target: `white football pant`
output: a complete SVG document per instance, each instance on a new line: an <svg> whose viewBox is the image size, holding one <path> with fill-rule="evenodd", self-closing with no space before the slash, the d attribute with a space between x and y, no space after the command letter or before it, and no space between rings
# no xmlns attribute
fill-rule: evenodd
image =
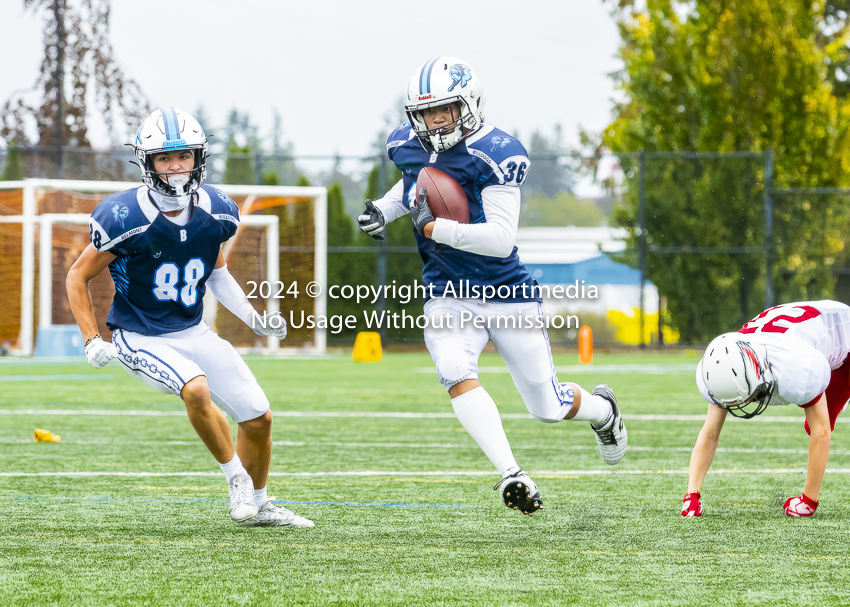
<svg viewBox="0 0 850 607"><path fill-rule="evenodd" d="M478 360L488 341L492 341L497 351L503 359L530 414L542 422L553 423L563 420L570 410L575 399L572 387L559 382L555 372L547 330L543 327L537 327L537 321L542 318L541 305L536 302L503 303L451 298L434 298L425 303L424 312L430 322L424 331L426 345L433 359L439 379L447 391L456 384L468 379L478 379ZM479 323L480 329L474 325L474 318L479 318Z"/></svg>
<svg viewBox="0 0 850 607"><path fill-rule="evenodd" d="M147 336L119 329L113 332L113 341L118 351L118 360L128 372L160 392L179 396L186 383L198 376L206 376L213 402L224 410L237 423L261 417L270 407L268 400L253 374L231 344L217 335L203 320L198 325L182 331L156 336Z"/></svg>

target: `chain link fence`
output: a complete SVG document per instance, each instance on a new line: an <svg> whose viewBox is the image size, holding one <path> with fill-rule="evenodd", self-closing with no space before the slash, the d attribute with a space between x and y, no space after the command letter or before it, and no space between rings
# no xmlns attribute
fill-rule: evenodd
<svg viewBox="0 0 850 607"><path fill-rule="evenodd" d="M661 345L674 334L683 343L700 344L719 333L735 329L764 308L782 302L829 297L850 302L850 265L842 237L850 227L850 189L777 187L774 181L774 161L772 153L687 153L641 152L593 157L570 154L533 154L533 168L524 187L520 226L618 225L627 228L620 251L606 258L632 271L636 313L627 320L634 325L635 343ZM392 186L399 175L384 156L257 154L213 154L208 163L208 182L279 185L311 184L329 187L328 279L330 285L403 285L421 279L421 263L410 226L402 221L388 226L388 240L375 243L355 229L364 198L376 198ZM55 148L0 149L0 175L5 180L34 177L138 182L138 170L128 147L105 150L64 149L60 157ZM611 312L595 310L581 317L594 327L598 341L620 341ZM420 315L421 301L395 299L372 301L375 311ZM421 344L421 328L407 327L382 331L387 342ZM349 300L328 300L328 314L362 314L363 307ZM563 330L549 335L556 345L573 345L576 331ZM328 345L352 342L355 330L328 334ZM308 252L291 250L281 234L281 256L292 256ZM567 254L549 265L576 266Z"/></svg>

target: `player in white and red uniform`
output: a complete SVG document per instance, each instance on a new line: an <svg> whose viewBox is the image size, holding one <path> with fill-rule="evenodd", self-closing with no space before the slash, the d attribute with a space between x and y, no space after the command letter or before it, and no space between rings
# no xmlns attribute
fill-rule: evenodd
<svg viewBox="0 0 850 607"><path fill-rule="evenodd" d="M837 416L846 408L850 394L850 308L833 300L784 304L768 309L746 324L736 333L723 334L711 342L697 368L696 380L699 391L709 404L706 421L699 435L691 457L688 490L683 501L682 516L701 516L700 489L712 461L727 412L742 418L750 418L763 412L767 406L796 404L805 410L805 431L810 434L808 472L802 494L787 499L784 505L787 516L811 516L817 510L819 493L828 459L831 436Z"/></svg>

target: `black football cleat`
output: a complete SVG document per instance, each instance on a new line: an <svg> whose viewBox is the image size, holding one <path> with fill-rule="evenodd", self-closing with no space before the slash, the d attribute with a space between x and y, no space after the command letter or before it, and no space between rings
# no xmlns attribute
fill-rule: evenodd
<svg viewBox="0 0 850 607"><path fill-rule="evenodd" d="M500 490L500 497L507 507L518 510L530 516L543 508L543 503L539 489L526 473L520 470L503 478L494 488Z"/></svg>

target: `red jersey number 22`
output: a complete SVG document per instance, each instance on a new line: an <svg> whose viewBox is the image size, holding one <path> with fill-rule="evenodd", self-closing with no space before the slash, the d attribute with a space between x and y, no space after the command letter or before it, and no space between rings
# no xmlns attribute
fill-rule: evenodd
<svg viewBox="0 0 850 607"><path fill-rule="evenodd" d="M738 332L746 334L758 332L771 333L785 333L790 327L778 323L783 320L784 323L797 324L816 317L820 315L819 311L809 306L777 306L764 311L755 318L744 325Z"/></svg>

